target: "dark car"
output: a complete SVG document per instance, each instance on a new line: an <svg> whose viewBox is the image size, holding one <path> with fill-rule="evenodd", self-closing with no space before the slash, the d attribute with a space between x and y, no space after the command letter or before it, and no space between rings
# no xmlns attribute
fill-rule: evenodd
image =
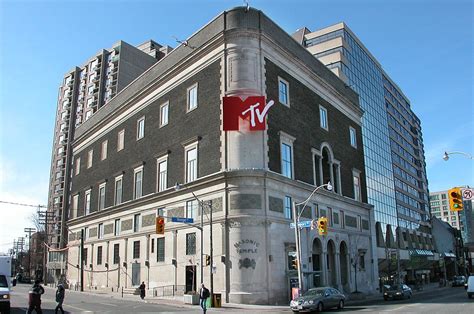
<svg viewBox="0 0 474 314"><path fill-rule="evenodd" d="M384 293L384 300L394 299L398 299L411 298L412 294L412 292L411 288L404 284L394 284L396 285L391 285Z"/></svg>
<svg viewBox="0 0 474 314"><path fill-rule="evenodd" d="M455 276L452 278L452 282L451 286L454 287L460 286L464 286L466 282L466 280L465 276Z"/></svg>
<svg viewBox="0 0 474 314"><path fill-rule="evenodd" d="M310 289L306 292L300 297L295 299L290 302L290 307L293 312L307 312L316 311L321 312L326 309L334 307L340 309L344 308L345 296L335 288L327 287L320 287L316 288Z"/></svg>

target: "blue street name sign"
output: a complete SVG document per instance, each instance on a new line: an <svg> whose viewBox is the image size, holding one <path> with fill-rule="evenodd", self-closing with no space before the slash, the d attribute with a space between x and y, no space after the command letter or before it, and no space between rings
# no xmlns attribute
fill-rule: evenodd
<svg viewBox="0 0 474 314"><path fill-rule="evenodd" d="M192 218L173 217L171 219L172 222L185 223L193 223L194 221L194 219Z"/></svg>
<svg viewBox="0 0 474 314"><path fill-rule="evenodd" d="M299 222L298 225L300 228L310 228L311 226L311 221L302 221L304 222ZM290 223L290 228L295 228L295 224L294 223Z"/></svg>

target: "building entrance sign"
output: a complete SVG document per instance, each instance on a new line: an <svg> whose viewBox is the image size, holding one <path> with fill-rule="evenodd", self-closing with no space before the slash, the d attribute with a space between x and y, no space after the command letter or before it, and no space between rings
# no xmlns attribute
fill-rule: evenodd
<svg viewBox="0 0 474 314"><path fill-rule="evenodd" d="M264 96L250 96L243 100L239 97L235 96L230 96L226 97L223 97L223 131L235 131L239 130L239 119L250 120L250 131L260 131L265 130L265 118L270 108L274 105L274 101L270 100L267 104Z"/></svg>

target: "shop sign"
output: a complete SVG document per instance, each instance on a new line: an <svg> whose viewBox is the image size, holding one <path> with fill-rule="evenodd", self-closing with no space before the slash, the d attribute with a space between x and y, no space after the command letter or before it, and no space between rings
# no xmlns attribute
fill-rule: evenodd
<svg viewBox="0 0 474 314"><path fill-rule="evenodd" d="M250 131L260 131L265 130L266 125L265 120L269 110L274 104L274 100L270 100L267 104L264 96L250 96L243 100L239 97L235 96L230 96L226 97L223 97L223 131L239 131L239 123L240 119L247 120L250 122Z"/></svg>

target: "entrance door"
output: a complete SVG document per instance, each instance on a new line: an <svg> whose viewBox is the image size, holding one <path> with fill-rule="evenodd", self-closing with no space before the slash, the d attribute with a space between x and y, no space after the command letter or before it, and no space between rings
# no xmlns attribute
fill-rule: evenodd
<svg viewBox="0 0 474 314"><path fill-rule="evenodd" d="M193 291L196 291L196 266L190 265L192 266L186 266L185 273L186 271L185 281L186 279L185 284L186 286L185 293Z"/></svg>
<svg viewBox="0 0 474 314"><path fill-rule="evenodd" d="M132 286L136 286L140 285L140 263L132 263Z"/></svg>

